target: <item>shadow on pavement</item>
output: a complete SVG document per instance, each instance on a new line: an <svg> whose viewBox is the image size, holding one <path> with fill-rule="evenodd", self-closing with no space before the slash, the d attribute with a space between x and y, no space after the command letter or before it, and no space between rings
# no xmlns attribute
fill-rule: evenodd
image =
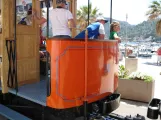
<svg viewBox="0 0 161 120"><path fill-rule="evenodd" d="M124 99L121 99L121 103L124 103L125 104L134 106L139 107L146 107L147 108L148 107L148 103L141 102L137 101L128 100Z"/></svg>

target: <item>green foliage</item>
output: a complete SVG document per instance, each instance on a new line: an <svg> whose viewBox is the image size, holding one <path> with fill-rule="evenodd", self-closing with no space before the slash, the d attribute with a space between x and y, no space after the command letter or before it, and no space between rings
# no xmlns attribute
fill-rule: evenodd
<svg viewBox="0 0 161 120"><path fill-rule="evenodd" d="M88 23L88 7L86 4L85 6L81 6L77 11L77 24L81 30L85 29L87 27ZM99 13L99 9L97 7L93 8L91 2L89 5L89 23L95 22L97 16L102 15L102 13Z"/></svg>
<svg viewBox="0 0 161 120"><path fill-rule="evenodd" d="M134 73L130 74L129 79L134 80L140 80L146 82L152 82L153 80L154 79L150 76L146 74L139 72L132 72Z"/></svg>
<svg viewBox="0 0 161 120"><path fill-rule="evenodd" d="M119 65L119 69L118 74L119 78L124 78L128 80L140 80L146 82L152 82L154 79L150 76L141 72L133 72L132 74L128 75L129 71L123 66L125 65Z"/></svg>
<svg viewBox="0 0 161 120"><path fill-rule="evenodd" d="M119 75L119 78L128 78L128 70L125 69L124 65L119 65L119 73L118 71Z"/></svg>
<svg viewBox="0 0 161 120"><path fill-rule="evenodd" d="M144 82L152 82L153 80L153 78L151 76L145 75L145 79Z"/></svg>
<svg viewBox="0 0 161 120"><path fill-rule="evenodd" d="M88 6L81 6L79 10L77 10L77 18L83 17L87 22L88 18ZM96 6L93 10L92 8L92 4L90 2L89 7L89 12L90 18L94 18L98 16L98 15L102 15L102 13L98 13L99 11L99 10Z"/></svg>
<svg viewBox="0 0 161 120"><path fill-rule="evenodd" d="M146 14L150 20L153 20L157 18L161 15L161 1L154 0L149 7L149 9Z"/></svg>

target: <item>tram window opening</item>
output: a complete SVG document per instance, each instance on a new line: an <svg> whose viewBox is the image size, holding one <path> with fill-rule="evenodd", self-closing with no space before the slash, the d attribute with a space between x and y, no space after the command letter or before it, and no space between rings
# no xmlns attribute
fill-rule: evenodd
<svg viewBox="0 0 161 120"><path fill-rule="evenodd" d="M41 1L40 4L41 10L42 14L41 12L42 17L47 18L47 6L46 8L47 5L45 1ZM41 34L43 37L47 37L47 23L45 23L41 25ZM50 20L49 22L49 37L48 35L49 38L53 36L52 32L52 28L51 25L52 27ZM50 0L49 10L52 9L53 9L53 0ZM50 14L50 13L49 12L49 14Z"/></svg>
<svg viewBox="0 0 161 120"><path fill-rule="evenodd" d="M32 0L17 0L16 13L17 11L16 15L17 13L17 24L26 25L27 25L31 26L32 24Z"/></svg>

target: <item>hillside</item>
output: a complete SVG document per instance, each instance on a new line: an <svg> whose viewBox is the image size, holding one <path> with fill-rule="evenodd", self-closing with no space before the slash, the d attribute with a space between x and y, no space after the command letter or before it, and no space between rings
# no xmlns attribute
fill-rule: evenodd
<svg viewBox="0 0 161 120"><path fill-rule="evenodd" d="M155 29L156 27L156 20L154 21L145 21L137 25L131 25L126 22L122 21L119 21L121 25L121 29L119 33L118 33L120 37L121 35L122 40L126 40L126 26L127 28L127 37L129 41L142 40L148 40L157 41L161 41L161 37L157 36L156 33ZM109 36L109 28L110 24L109 23L105 25L105 28L107 36ZM107 19L109 19L108 17ZM114 19L113 21L115 21Z"/></svg>
<svg viewBox="0 0 161 120"><path fill-rule="evenodd" d="M156 27L156 22L158 21L154 20L156 21L145 21L137 25L131 25L128 23L124 21L119 21L120 22L121 26L121 29L119 33L118 33L122 40L122 41L126 41L126 26L127 28L127 37L129 41L147 40L156 41L161 41L161 37L157 36L156 33L155 29ZM110 22L109 21L106 25L105 23L105 29L107 38L110 38L108 37L110 32L109 30L110 26ZM46 36L46 24L42 27L43 35L44 36ZM51 23L49 24L50 28L49 32L50 31L49 35L50 37L52 36L52 32ZM112 20L114 21L118 21L118 20ZM108 17L107 19L110 21Z"/></svg>

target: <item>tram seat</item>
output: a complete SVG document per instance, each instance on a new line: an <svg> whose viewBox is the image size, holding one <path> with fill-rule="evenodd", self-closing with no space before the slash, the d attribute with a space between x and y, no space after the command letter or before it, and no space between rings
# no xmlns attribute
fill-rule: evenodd
<svg viewBox="0 0 161 120"><path fill-rule="evenodd" d="M31 119L13 110L1 104L0 105L0 115L4 116L5 117L10 120L31 120Z"/></svg>

